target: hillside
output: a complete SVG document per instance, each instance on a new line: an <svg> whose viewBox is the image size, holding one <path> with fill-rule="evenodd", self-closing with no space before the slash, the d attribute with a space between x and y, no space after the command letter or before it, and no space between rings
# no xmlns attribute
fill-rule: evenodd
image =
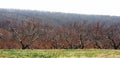
<svg viewBox="0 0 120 58"><path fill-rule="evenodd" d="M51 23L60 24L70 22L78 22L84 20L91 22L97 22L95 21L103 22L107 22L105 23L112 22L119 22L120 21L120 17L119 16L115 16L101 15L92 15L78 14L67 13L53 12L41 11L29 10L25 10L11 9L0 9L0 20L5 20L9 19L18 20L23 20L32 19L41 20L48 23L48 22Z"/></svg>
<svg viewBox="0 0 120 58"><path fill-rule="evenodd" d="M75 14L68 13L50 12L41 11L25 10L6 9L0 9L0 48L3 49L89 49L93 48L98 49L120 49L120 17L118 16L93 15Z"/></svg>

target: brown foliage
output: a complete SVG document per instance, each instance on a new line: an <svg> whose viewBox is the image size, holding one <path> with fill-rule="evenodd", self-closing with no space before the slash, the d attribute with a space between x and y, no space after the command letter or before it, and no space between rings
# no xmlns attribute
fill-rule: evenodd
<svg viewBox="0 0 120 58"><path fill-rule="evenodd" d="M9 21L9 24L6 25L8 26L7 28L1 27L0 30L0 48L5 49L20 49L20 48L24 49L28 48L33 49L85 49L89 48L110 49L120 49L120 23L105 24L105 23L98 22L90 23L86 21L81 22L67 23L69 24L59 25L55 25L42 23L41 21L29 20L23 20L21 21Z"/></svg>

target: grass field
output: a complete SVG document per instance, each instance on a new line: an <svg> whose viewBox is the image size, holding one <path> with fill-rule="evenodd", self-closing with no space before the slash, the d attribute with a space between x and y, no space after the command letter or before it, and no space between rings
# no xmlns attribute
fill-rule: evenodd
<svg viewBox="0 0 120 58"><path fill-rule="evenodd" d="M9 49L4 49L6 50L2 49L0 51L0 58L120 58L120 50L107 50L101 49L103 50L97 49L82 49L84 50L80 49L56 49L54 50L55 49L51 49L49 50L50 49L44 50L28 50L30 49L26 50L21 50L17 49L19 50Z"/></svg>

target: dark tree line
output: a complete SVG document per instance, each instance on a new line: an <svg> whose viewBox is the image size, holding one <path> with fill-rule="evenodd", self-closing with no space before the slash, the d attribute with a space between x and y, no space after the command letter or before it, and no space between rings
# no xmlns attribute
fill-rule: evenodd
<svg viewBox="0 0 120 58"><path fill-rule="evenodd" d="M60 25L56 25L42 22L43 21L37 20L29 19L31 20L18 20L20 21L14 20L3 20L0 24L0 48L5 49L84 49L89 48L106 49L120 49L120 23L114 23L108 24L101 22L97 22L91 23L87 21L76 22L72 22Z"/></svg>

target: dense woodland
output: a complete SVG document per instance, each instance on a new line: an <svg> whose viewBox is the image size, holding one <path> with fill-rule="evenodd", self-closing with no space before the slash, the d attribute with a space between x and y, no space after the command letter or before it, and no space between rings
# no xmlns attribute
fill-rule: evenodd
<svg viewBox="0 0 120 58"><path fill-rule="evenodd" d="M3 49L89 49L93 48L98 49L120 49L120 17L118 16L112 16L94 15L88 15L78 14L64 13L52 12L36 11L24 10L6 9L0 9L0 48Z"/></svg>

